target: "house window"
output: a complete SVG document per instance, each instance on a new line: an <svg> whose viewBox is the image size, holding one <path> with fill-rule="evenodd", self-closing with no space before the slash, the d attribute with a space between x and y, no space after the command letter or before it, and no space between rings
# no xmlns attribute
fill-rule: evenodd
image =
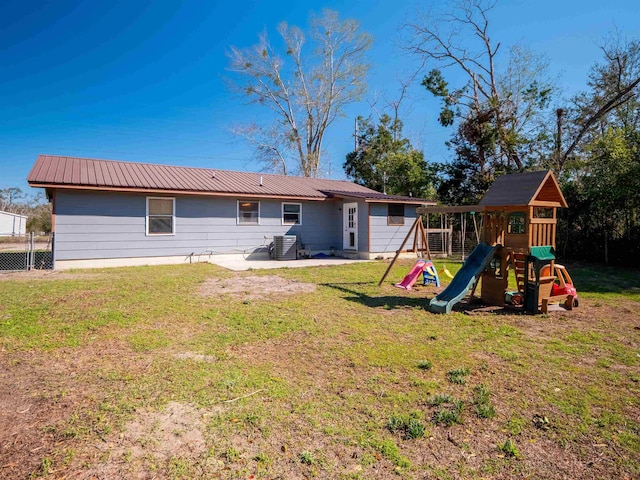
<svg viewBox="0 0 640 480"><path fill-rule="evenodd" d="M175 234L175 198L157 197L147 197L147 235L171 235Z"/></svg>
<svg viewBox="0 0 640 480"><path fill-rule="evenodd" d="M238 201L237 205L238 205L237 221L238 225L259 225L260 211L260 201Z"/></svg>
<svg viewBox="0 0 640 480"><path fill-rule="evenodd" d="M521 212L515 212L509 214L508 219L508 230L507 230L509 234L524 234L526 231L526 215Z"/></svg>
<svg viewBox="0 0 640 480"><path fill-rule="evenodd" d="M405 221L405 213L404 204L388 204L388 225L404 225Z"/></svg>
<svg viewBox="0 0 640 480"><path fill-rule="evenodd" d="M300 225L302 222L302 204L298 203L282 203L282 225Z"/></svg>

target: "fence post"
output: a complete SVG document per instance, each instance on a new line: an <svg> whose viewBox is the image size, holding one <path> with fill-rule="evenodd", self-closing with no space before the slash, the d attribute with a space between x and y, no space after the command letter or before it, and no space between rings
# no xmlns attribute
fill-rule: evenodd
<svg viewBox="0 0 640 480"><path fill-rule="evenodd" d="M34 267L34 255L35 245L34 232L30 232L29 234L28 251L28 261L27 270L32 270Z"/></svg>

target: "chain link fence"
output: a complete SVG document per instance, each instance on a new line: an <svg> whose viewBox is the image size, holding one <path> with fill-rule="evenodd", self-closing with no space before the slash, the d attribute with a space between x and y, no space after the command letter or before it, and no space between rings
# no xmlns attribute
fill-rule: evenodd
<svg viewBox="0 0 640 480"><path fill-rule="evenodd" d="M436 216L434 214L427 224L426 230L429 247L431 255L436 258L445 258L457 261L464 261L481 240L482 234L482 220L477 214L463 213Z"/></svg>
<svg viewBox="0 0 640 480"><path fill-rule="evenodd" d="M430 253L435 258L448 258L455 261L464 261L471 252L478 244L478 238L474 232L465 232L463 238L463 232L451 229L441 230L436 228L426 232L428 240Z"/></svg>
<svg viewBox="0 0 640 480"><path fill-rule="evenodd" d="M52 250L53 234L43 237L35 235L32 233L26 236L0 236L0 271L23 271L37 269L45 270L53 268L53 255Z"/></svg>

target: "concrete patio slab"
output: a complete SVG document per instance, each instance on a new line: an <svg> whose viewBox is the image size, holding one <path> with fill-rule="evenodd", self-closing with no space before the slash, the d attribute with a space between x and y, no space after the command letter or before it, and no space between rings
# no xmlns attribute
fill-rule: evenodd
<svg viewBox="0 0 640 480"><path fill-rule="evenodd" d="M241 271L263 269L296 268L337 265L369 262L372 260L349 259L338 257L316 258L277 261L279 260L246 260L242 258L231 258L222 256L220 257L212 256L209 260L209 262L230 270L237 271Z"/></svg>

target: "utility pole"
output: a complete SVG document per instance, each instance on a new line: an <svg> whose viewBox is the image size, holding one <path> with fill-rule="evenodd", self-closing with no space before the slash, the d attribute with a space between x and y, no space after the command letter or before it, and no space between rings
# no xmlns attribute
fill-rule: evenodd
<svg viewBox="0 0 640 480"><path fill-rule="evenodd" d="M562 136L563 118L565 110L559 107L556 111L557 119L557 125L556 148L556 152L561 153L562 149Z"/></svg>
<svg viewBox="0 0 640 480"><path fill-rule="evenodd" d="M559 173L563 152L562 151L562 138L563 118L565 110L561 108L556 109L557 121L557 126L555 152L555 160L557 172L555 173Z"/></svg>

